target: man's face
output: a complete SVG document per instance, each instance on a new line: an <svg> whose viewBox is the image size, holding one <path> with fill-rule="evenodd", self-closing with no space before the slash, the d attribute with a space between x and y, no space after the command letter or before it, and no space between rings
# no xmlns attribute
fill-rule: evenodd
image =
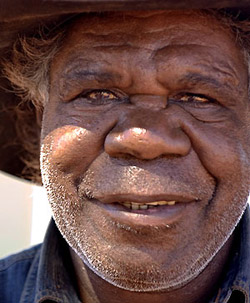
<svg viewBox="0 0 250 303"><path fill-rule="evenodd" d="M55 220L61 232L79 257L96 273L104 279L122 288L139 291L161 290L179 287L198 275L226 242L245 209L249 187L249 125L248 76L243 57L230 32L211 17L203 16L189 12L155 12L151 13L130 13L83 17L76 21L69 30L61 49L52 62L50 84L50 97L44 111L41 154L43 181L47 190Z"/></svg>

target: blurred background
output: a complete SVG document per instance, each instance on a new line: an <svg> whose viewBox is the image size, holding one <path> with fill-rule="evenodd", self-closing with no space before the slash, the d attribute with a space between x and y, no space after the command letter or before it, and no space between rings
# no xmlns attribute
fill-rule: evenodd
<svg viewBox="0 0 250 303"><path fill-rule="evenodd" d="M44 189L42 187L34 185L30 182L16 178L4 173L0 172L0 250L0 258L19 251L39 243L43 241L43 238L51 216L51 214Z"/></svg>

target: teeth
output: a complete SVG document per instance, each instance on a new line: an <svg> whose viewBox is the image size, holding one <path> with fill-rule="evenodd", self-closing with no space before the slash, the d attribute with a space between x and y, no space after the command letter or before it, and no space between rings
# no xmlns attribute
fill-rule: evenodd
<svg viewBox="0 0 250 303"><path fill-rule="evenodd" d="M124 204L120 203L123 205L128 208L131 208L131 203L122 203Z"/></svg>
<svg viewBox="0 0 250 303"><path fill-rule="evenodd" d="M175 205L176 201L170 201L166 203L168 204L166 205Z"/></svg>
<svg viewBox="0 0 250 303"><path fill-rule="evenodd" d="M140 209L140 208L139 204L131 203L131 206L132 210L136 210Z"/></svg>
<svg viewBox="0 0 250 303"><path fill-rule="evenodd" d="M144 204L142 205L140 205L140 209L148 209L150 207L148 205Z"/></svg>
<svg viewBox="0 0 250 303"><path fill-rule="evenodd" d="M146 203L146 205L151 205L155 206L162 205L174 205L175 203L175 201L158 201L154 202Z"/></svg>
<svg viewBox="0 0 250 303"><path fill-rule="evenodd" d="M165 205L175 205L176 201L154 201L156 202L152 202L141 204L134 202L129 202L119 203L125 207L133 210L140 210L140 209L144 210L154 208L158 206Z"/></svg>

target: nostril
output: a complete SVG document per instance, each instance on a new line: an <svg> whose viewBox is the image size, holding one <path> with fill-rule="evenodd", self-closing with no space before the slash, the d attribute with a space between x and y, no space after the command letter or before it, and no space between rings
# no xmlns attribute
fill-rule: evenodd
<svg viewBox="0 0 250 303"><path fill-rule="evenodd" d="M159 132L148 130L144 128L135 127L123 131L117 132L112 132L108 134L105 140L104 148L106 152L113 157L119 157L122 155L131 155L137 158L142 159L147 159L149 160L154 159L162 155L179 155L183 156L187 154L190 150L191 144L187 136L183 133L181 129L177 129L165 132Z"/></svg>

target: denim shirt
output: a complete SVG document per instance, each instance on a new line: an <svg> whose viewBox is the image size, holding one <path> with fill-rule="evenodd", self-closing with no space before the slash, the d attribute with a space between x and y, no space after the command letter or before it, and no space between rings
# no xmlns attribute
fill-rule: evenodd
<svg viewBox="0 0 250 303"><path fill-rule="evenodd" d="M70 260L69 250L68 246L52 220L48 228L43 244L8 257L0 261L0 303L39 303L43 302L80 303L76 290L72 264ZM250 281L250 211L248 207L238 227L240 236L239 242L239 246L231 260L229 268L221 284L221 286L210 303L249 303Z"/></svg>

